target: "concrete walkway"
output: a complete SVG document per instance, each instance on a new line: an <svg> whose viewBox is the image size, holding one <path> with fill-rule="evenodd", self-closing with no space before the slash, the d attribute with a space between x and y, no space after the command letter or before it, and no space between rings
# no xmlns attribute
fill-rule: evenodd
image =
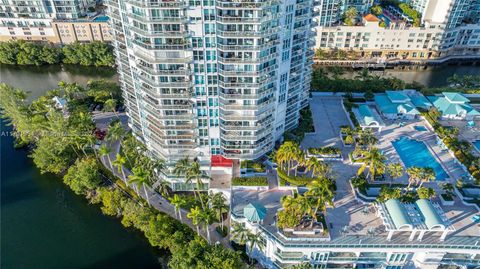
<svg viewBox="0 0 480 269"><path fill-rule="evenodd" d="M188 211L180 208L180 217L175 211L175 207L166 199L153 190L147 187L147 192L145 193L144 187L138 187L138 195L147 201L147 194L150 206L161 212L165 213L174 218L189 226L192 230L197 231L197 227L193 224L191 219L187 218ZM215 229L218 224L214 224L209 226L210 237L211 243L220 243L227 248L231 248L228 237L222 238L220 234L217 233ZM116 154L120 152L121 145L119 140L112 143L105 142L111 150L109 156L112 163L116 158ZM121 172L119 173L118 169L112 166L107 157L102 157L101 160L104 166L112 172L117 177L123 181L125 181ZM101 118L103 122L96 127L104 127L105 121L108 122L113 118L107 119L104 114ZM207 240L207 234L204 227L200 227L200 235ZM133 173L124 167L122 168L126 178ZM123 119L121 123L124 123Z"/></svg>

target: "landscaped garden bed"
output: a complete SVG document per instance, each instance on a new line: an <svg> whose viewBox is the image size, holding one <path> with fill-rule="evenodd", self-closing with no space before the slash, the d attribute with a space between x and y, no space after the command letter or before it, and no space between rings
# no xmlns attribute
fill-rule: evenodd
<svg viewBox="0 0 480 269"><path fill-rule="evenodd" d="M341 150L339 148L331 147L321 147L319 148L309 148L307 151L307 157L317 157L315 158L326 160L324 159L335 160L342 160Z"/></svg>
<svg viewBox="0 0 480 269"><path fill-rule="evenodd" d="M232 179L232 186L268 186L268 177L256 176L254 177L236 177Z"/></svg>
<svg viewBox="0 0 480 269"><path fill-rule="evenodd" d="M284 171L278 167L277 172L278 178L281 186L285 186L289 185L290 186L304 186L311 182L313 179L309 177L301 176L296 176L295 177L294 172L289 173L291 174L289 175Z"/></svg>
<svg viewBox="0 0 480 269"><path fill-rule="evenodd" d="M246 177L265 176L266 174L266 167L264 163L250 160L244 160L246 161L241 161L241 166L240 173L241 177Z"/></svg>
<svg viewBox="0 0 480 269"><path fill-rule="evenodd" d="M465 141L460 141L458 138L458 134L459 130L456 128L442 126L439 121L440 113L434 107L427 112L422 112L422 115L435 131L438 136L442 141L447 148L452 152L454 156L465 168L470 174L474 180L475 184L480 185L480 162L476 156L472 152L472 146L469 142Z"/></svg>
<svg viewBox="0 0 480 269"><path fill-rule="evenodd" d="M350 126L341 126L340 129L340 137L342 142L345 147L350 147L354 145L355 144L354 131Z"/></svg>

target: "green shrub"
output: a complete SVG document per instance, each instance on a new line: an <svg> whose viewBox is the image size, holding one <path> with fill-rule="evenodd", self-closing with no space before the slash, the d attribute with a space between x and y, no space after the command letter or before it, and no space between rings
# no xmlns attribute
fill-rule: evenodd
<svg viewBox="0 0 480 269"><path fill-rule="evenodd" d="M83 44L78 42L66 45L62 48L46 43L33 42L21 40L16 41L0 42L0 63L14 65L34 65L57 64L62 62L68 64L78 64L86 66L114 66L115 60L112 47L106 43L97 41Z"/></svg>
<svg viewBox="0 0 480 269"><path fill-rule="evenodd" d="M266 177L236 177L232 179L232 185L235 186L268 186L268 178Z"/></svg>
<svg viewBox="0 0 480 269"><path fill-rule="evenodd" d="M344 137L341 137L344 139L344 143L347 145L351 145L354 144L355 140L354 142L354 139L352 135L348 135Z"/></svg>
<svg viewBox="0 0 480 269"><path fill-rule="evenodd" d="M341 150L339 148L333 147L321 147L319 148L308 148L308 153L314 155L337 155L341 154Z"/></svg>
<svg viewBox="0 0 480 269"><path fill-rule="evenodd" d="M217 226L215 229L223 238L227 236L228 234L228 228L227 226L223 226L223 230L221 226Z"/></svg>
<svg viewBox="0 0 480 269"><path fill-rule="evenodd" d="M280 181L281 185L285 185L286 182L290 183L290 185L295 186L304 186L311 182L313 179L308 177L294 176L292 171L290 176L281 169L279 168L277 168L277 174L280 179Z"/></svg>

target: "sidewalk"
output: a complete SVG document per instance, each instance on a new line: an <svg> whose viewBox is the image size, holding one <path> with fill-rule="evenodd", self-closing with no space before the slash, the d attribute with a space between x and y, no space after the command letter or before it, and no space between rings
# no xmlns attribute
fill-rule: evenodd
<svg viewBox="0 0 480 269"><path fill-rule="evenodd" d="M165 213L183 223L189 226L195 233L198 229L193 224L191 219L187 218L188 211L180 208L181 220L175 212L175 207L166 199L154 191L147 187L147 191L149 199L150 206L161 212ZM215 229L220 223L216 223L209 226L211 243L221 243L226 248L231 248L228 238L229 236L222 238ZM122 173L115 168L113 168L107 157L101 157L100 159L103 165L113 173L118 178L123 181ZM111 151L109 155L111 161L115 160L117 155L120 151L120 141L116 141L106 145L110 147ZM97 125L103 126L105 129L113 116L110 114L108 115L96 115L95 121ZM147 200L143 186L139 186L139 197L140 195L146 202ZM203 227L200 227L200 235L207 240L207 234ZM132 174L131 171L123 167L123 171L127 179ZM125 127L125 122L123 119L122 122ZM229 223L225 219L224 224Z"/></svg>
<svg viewBox="0 0 480 269"><path fill-rule="evenodd" d="M175 212L175 207L166 199L147 187L147 191L149 199L150 206L161 212L165 213L174 218L180 221L180 219ZM223 246L227 248L231 248L227 237L223 238L219 235L215 229L218 224L213 224L209 226L211 243L215 243L220 242ZM181 222L189 226L192 230L197 231L197 227L193 224L191 219L187 218L188 211L180 208ZM112 167L108 160L109 159L105 157L100 159L105 167L111 171L114 175L123 181L122 174L116 169L112 169ZM110 157L111 161L114 161L116 155L120 150L120 142L116 140L111 146L112 152L111 150ZM143 187L139 186L139 196L143 198L145 201L147 200L144 189ZM203 238L207 239L207 235L203 227L200 227L200 234ZM126 177L132 174L130 170L123 168L123 171Z"/></svg>

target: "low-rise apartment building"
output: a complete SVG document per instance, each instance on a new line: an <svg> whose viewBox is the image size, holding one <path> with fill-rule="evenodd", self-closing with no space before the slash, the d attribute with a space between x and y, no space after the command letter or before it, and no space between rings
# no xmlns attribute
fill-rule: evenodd
<svg viewBox="0 0 480 269"><path fill-rule="evenodd" d="M29 24L1 23L0 26L0 42L4 41L15 40L43 41L58 44L67 44L75 42L108 41L112 41L112 36L110 32L110 28L108 22L108 17L99 17L89 20L55 20L49 19L31 20Z"/></svg>
<svg viewBox="0 0 480 269"><path fill-rule="evenodd" d="M362 23L354 26L349 26L341 25L330 27L317 27L317 31L316 48L324 50L338 49L358 51L362 53L362 57L367 58L377 58L411 60L423 60L436 58L449 55L470 55L477 54L480 50L480 24L469 24L449 29L445 29L444 24L428 23L427 21L422 27L414 27L407 23L403 22L391 23L387 26L381 26L380 21L376 16L370 14L363 17Z"/></svg>
<svg viewBox="0 0 480 269"><path fill-rule="evenodd" d="M380 20L375 16L370 14L363 17L362 23L354 26L348 26L340 25L332 27L317 27L317 33L316 48L323 49L336 49L362 51L363 57L376 57L408 59L427 59L437 57L444 30L443 25L436 24L426 25L423 27L414 27L404 22L392 23L388 26L380 26Z"/></svg>

